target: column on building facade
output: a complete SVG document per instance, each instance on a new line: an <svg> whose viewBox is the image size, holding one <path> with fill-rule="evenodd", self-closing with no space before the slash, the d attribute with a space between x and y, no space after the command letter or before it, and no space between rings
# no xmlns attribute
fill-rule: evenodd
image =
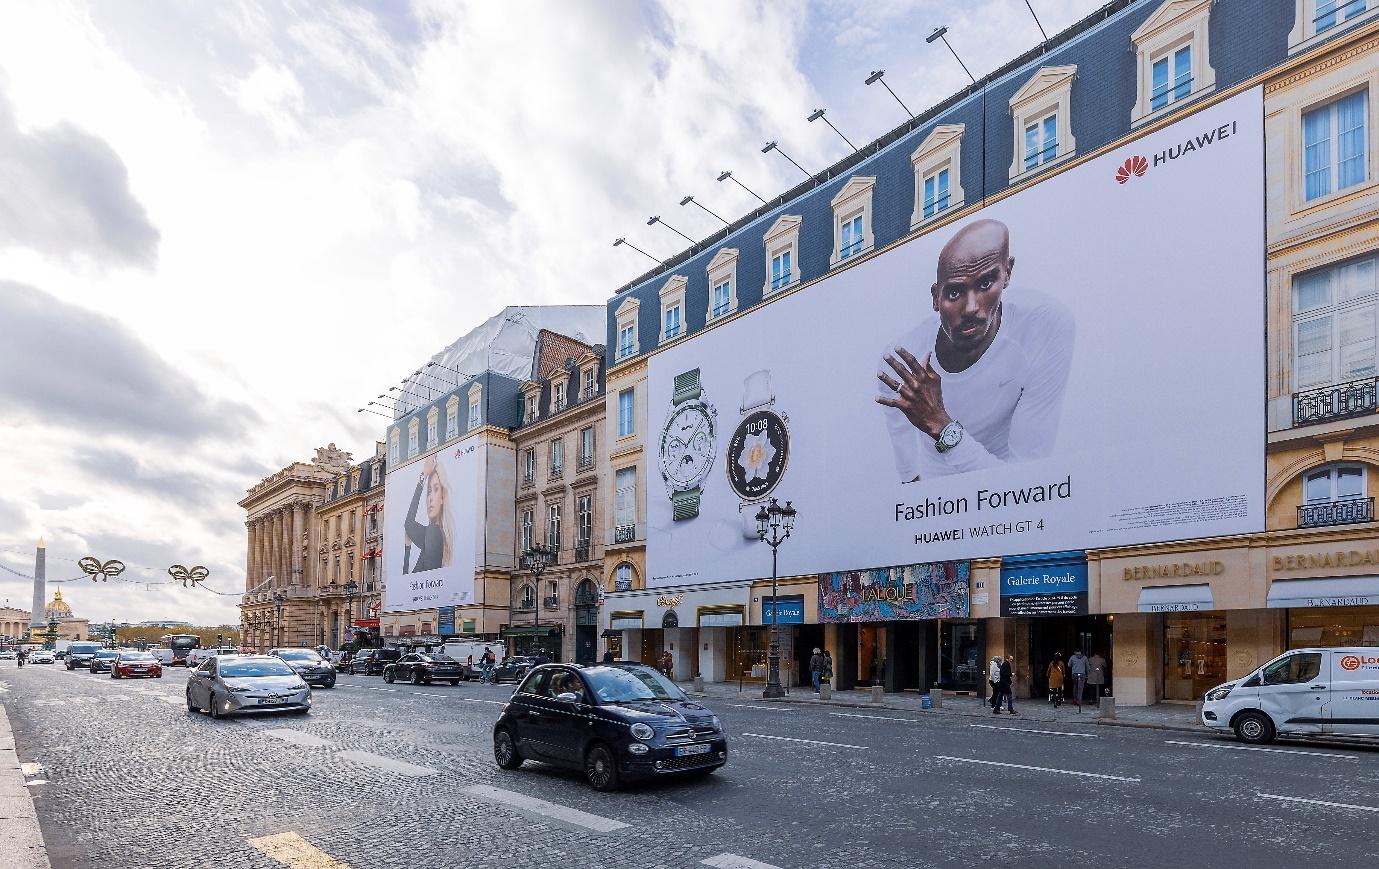
<svg viewBox="0 0 1379 869"><path fill-rule="evenodd" d="M291 532L289 538L289 548L291 569L290 578L291 585L301 585L304 580L301 547L301 541L304 530L303 525L303 504L299 501L293 504L291 510Z"/></svg>
<svg viewBox="0 0 1379 869"><path fill-rule="evenodd" d="M269 574L274 577L274 587L281 578L279 554L280 517L276 509L269 513L267 520L268 531L267 536L267 544L269 560Z"/></svg>
<svg viewBox="0 0 1379 869"><path fill-rule="evenodd" d="M288 543L290 518L287 507L279 507L277 511L277 535L275 541L276 550L279 569L276 575L278 579L276 586L280 588L285 588L289 582L290 574L290 561Z"/></svg>
<svg viewBox="0 0 1379 869"><path fill-rule="evenodd" d="M251 521L246 521L245 525L246 529L246 555L245 570L246 582L246 592L252 585L252 578L254 574L254 542L255 534L254 523Z"/></svg>

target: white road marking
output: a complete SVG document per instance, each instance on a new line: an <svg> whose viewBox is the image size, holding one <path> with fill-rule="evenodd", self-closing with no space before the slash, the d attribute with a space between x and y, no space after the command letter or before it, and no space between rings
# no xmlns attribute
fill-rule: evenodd
<svg viewBox="0 0 1379 869"><path fill-rule="evenodd" d="M601 833L611 832L628 827L626 823L514 792L485 785L475 785L464 788L463 792L484 800L504 804L528 813L550 818Z"/></svg>
<svg viewBox="0 0 1379 869"><path fill-rule="evenodd" d="M28 777L37 775L42 772L43 768L42 763L28 762L20 763L20 769L23 776Z"/></svg>
<svg viewBox="0 0 1379 869"><path fill-rule="evenodd" d="M473 702L495 704L501 705L508 701L487 700L485 699L471 698L465 697L467 698L459 698L468 702Z"/></svg>
<svg viewBox="0 0 1379 869"><path fill-rule="evenodd" d="M1165 744L1199 748L1207 748L1231 750L1240 750L1290 754L1339 759L1358 760L1359 756L1326 753L1304 750L1273 748L1263 747L1167 740Z"/></svg>
<svg viewBox="0 0 1379 869"><path fill-rule="evenodd" d="M439 774L437 770L427 767L420 766L369 752L349 750L340 752L335 756L365 765L411 777L421 777Z"/></svg>
<svg viewBox="0 0 1379 869"><path fill-rule="evenodd" d="M866 714L844 713L830 712L829 715L840 717L858 718L865 719L914 723L919 723L920 719L900 717L870 715Z"/></svg>
<svg viewBox="0 0 1379 869"><path fill-rule="evenodd" d="M295 832L285 833L248 839L248 843L266 856L292 869L350 869L349 865L338 861L316 848Z"/></svg>
<svg viewBox="0 0 1379 869"><path fill-rule="evenodd" d="M1004 727L992 725L972 724L969 727L994 730L1049 735L1084 738L1098 738L1096 734L1075 733L1037 729Z"/></svg>
<svg viewBox="0 0 1379 869"><path fill-rule="evenodd" d="M39 785L43 785L49 783L49 781L44 779L35 779L25 782L26 787Z"/></svg>
<svg viewBox="0 0 1379 869"><path fill-rule="evenodd" d="M1373 807L1324 801L1257 792L1257 797L1321 806L1331 808L1338 808L1379 813L1379 807Z"/></svg>
<svg viewBox="0 0 1379 869"><path fill-rule="evenodd" d="M753 733L742 733L741 736L809 744L834 747L840 747L858 749L866 749L866 746L820 741L808 739L787 737Z"/></svg>
<svg viewBox="0 0 1379 869"><path fill-rule="evenodd" d="M771 706L747 704L737 704L730 703L722 705L739 708L745 708L773 712L789 712L791 710L777 706Z"/></svg>
<svg viewBox="0 0 1379 869"><path fill-rule="evenodd" d="M702 864L720 869L779 869L779 867L739 855L728 853L724 853L701 861Z"/></svg>
<svg viewBox="0 0 1379 869"><path fill-rule="evenodd" d="M332 743L319 737L300 731L284 728L274 728L259 731L264 735L297 745L307 747L330 747Z"/></svg>
<svg viewBox="0 0 1379 869"><path fill-rule="evenodd" d="M1033 766L969 758L962 758L950 756L936 755L935 758L954 762L977 764L1044 772L1107 780L1130 782L1138 782L1142 780L1138 777L1129 777Z"/></svg>

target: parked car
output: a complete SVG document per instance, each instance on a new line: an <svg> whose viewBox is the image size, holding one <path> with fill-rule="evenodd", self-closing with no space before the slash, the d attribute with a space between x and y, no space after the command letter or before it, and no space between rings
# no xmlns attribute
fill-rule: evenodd
<svg viewBox="0 0 1379 869"><path fill-rule="evenodd" d="M495 761L501 769L514 770L529 759L583 770L587 783L601 791L615 791L624 781L674 774L706 775L726 764L728 747L721 721L709 709L691 699L659 672L645 664L625 663L581 666L560 664L540 665L530 672L504 707L493 731Z"/></svg>
<svg viewBox="0 0 1379 869"><path fill-rule="evenodd" d="M174 666L175 657L173 649L168 648L159 647L148 650L149 652L162 666L169 667Z"/></svg>
<svg viewBox="0 0 1379 869"><path fill-rule="evenodd" d="M68 670L73 670L79 667L89 667L94 653L102 648L101 643L91 642L74 642L67 648L67 656L65 660L65 665Z"/></svg>
<svg viewBox="0 0 1379 869"><path fill-rule="evenodd" d="M117 652L111 668L111 679L140 677L145 678L162 678L162 664L149 652L130 649L122 649Z"/></svg>
<svg viewBox="0 0 1379 869"><path fill-rule="evenodd" d="M35 664L50 664L55 663L55 657L53 651L43 650L36 650L29 653L28 662Z"/></svg>
<svg viewBox="0 0 1379 869"><path fill-rule="evenodd" d="M364 649L357 652L349 662L342 665L342 671L354 675L360 674L367 675L381 675L387 664L399 660L403 654L397 649Z"/></svg>
<svg viewBox="0 0 1379 869"><path fill-rule="evenodd" d="M1233 731L1240 741L1258 744L1271 742L1278 736L1344 736L1379 737L1379 701L1379 647L1356 647L1352 648L1311 648L1288 651L1237 681L1225 683L1206 692L1201 713L1205 727Z"/></svg>
<svg viewBox="0 0 1379 869"><path fill-rule="evenodd" d="M410 653L403 656L397 661L385 665L383 673L384 682L393 683L398 678L416 685L430 684L434 681L449 681L451 685L458 685L464 678L464 665L446 655L423 653Z"/></svg>
<svg viewBox="0 0 1379 869"><path fill-rule="evenodd" d="M66 658L67 654L67 650L63 649L64 650L58 650L55 655L55 659L58 661L62 661Z"/></svg>
<svg viewBox="0 0 1379 869"><path fill-rule="evenodd" d="M211 656L189 675L186 691L187 711L206 711L216 719L239 713L252 713L272 711L290 711L300 714L309 712L311 705L311 689L289 665L277 656L261 655Z"/></svg>
<svg viewBox="0 0 1379 869"><path fill-rule="evenodd" d="M111 671L115 659L117 655L116 650L108 649L100 649L93 653L88 665L89 669L91 673L98 673Z"/></svg>
<svg viewBox="0 0 1379 869"><path fill-rule="evenodd" d="M521 682L528 672L535 664L535 658L526 656L512 656L505 659L494 669L494 682Z"/></svg>
<svg viewBox="0 0 1379 869"><path fill-rule="evenodd" d="M209 658L222 655L236 655L241 653L237 647L212 647L210 648L199 648L191 650L186 657L186 667L191 668L198 667Z"/></svg>
<svg viewBox="0 0 1379 869"><path fill-rule="evenodd" d="M2 650L0 653L0 660L16 660L18 656L17 652L10 650Z"/></svg>
<svg viewBox="0 0 1379 869"><path fill-rule="evenodd" d="M333 688L336 683L336 670L314 650L305 648L278 648L270 650L270 654L282 659L306 682L314 687Z"/></svg>

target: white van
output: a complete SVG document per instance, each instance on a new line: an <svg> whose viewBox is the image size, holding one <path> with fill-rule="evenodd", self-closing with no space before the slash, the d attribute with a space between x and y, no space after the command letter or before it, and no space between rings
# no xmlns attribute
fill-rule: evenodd
<svg viewBox="0 0 1379 869"><path fill-rule="evenodd" d="M1379 737L1379 647L1293 649L1239 680L1215 687L1205 694L1201 722L1210 729L1233 730L1238 739L1255 744L1271 742L1276 736L1358 736Z"/></svg>

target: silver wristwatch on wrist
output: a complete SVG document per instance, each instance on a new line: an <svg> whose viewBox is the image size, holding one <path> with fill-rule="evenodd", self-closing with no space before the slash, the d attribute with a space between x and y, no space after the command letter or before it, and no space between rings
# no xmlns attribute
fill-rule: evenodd
<svg viewBox="0 0 1379 869"><path fill-rule="evenodd" d="M944 453L958 446L964 436L965 430L959 421L953 420L948 423L941 431L935 441L935 449L940 453Z"/></svg>

